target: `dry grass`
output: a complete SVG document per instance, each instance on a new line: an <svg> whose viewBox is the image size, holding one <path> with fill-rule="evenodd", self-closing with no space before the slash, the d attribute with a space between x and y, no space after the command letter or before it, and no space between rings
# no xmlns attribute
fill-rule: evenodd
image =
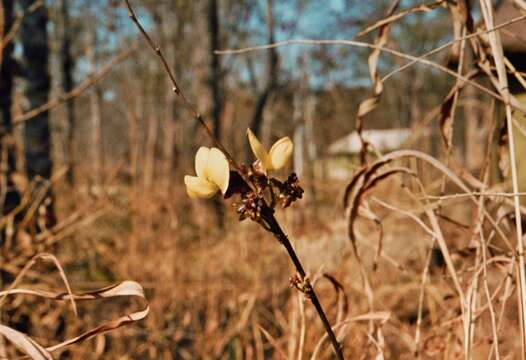
<svg viewBox="0 0 526 360"><path fill-rule="evenodd" d="M73 241L60 247L73 286L91 288L119 279L131 278L144 285L151 310L149 315L139 326L135 325L68 350L73 358L94 359L103 355L109 358L280 358L280 354L291 358L310 358L324 333L315 313L302 296L290 288L286 280L294 271L273 239L250 223L239 225L232 217L223 233L203 226L213 219L206 203L193 204L188 213L174 207L163 209L164 203L185 202L181 197L165 199L159 197L147 198L138 214L130 215L125 209L129 206L117 207L95 222L79 230ZM346 234L347 220L329 204L337 194L332 194L316 218L307 218L304 224L294 224L293 218L305 210L291 208L287 229L294 237L294 245L303 261L332 323L344 322L337 328L347 355L358 354L373 357L380 349L386 358L413 358L417 352L424 358L432 358L447 351L451 356L461 356L463 352L462 314L455 287L428 233L401 211L391 211L371 200L370 207L381 220L384 230L383 249L377 268L373 271L373 261L376 252L377 228L366 219L356 222L357 248L363 259L374 296L372 309L362 286L362 278ZM466 293L475 274L481 277L481 265L475 266L477 251L473 244L474 228L470 225L476 210L470 200L444 200L442 213L468 226L464 227L440 218L438 222L448 246L462 288ZM45 346L49 344L48 329L56 329L56 321L64 321L63 337L69 337L122 311L124 304L109 304L101 305L80 304L80 319L76 319L66 308L45 303L30 311L31 316L46 319L31 331ZM481 289L472 313L475 324L472 348L473 358L486 358L491 350L492 326L485 296ZM419 201L403 195L406 191L401 179L391 179L380 185L371 195L390 205L419 217L426 213ZM518 329L517 313L513 301L509 301L502 313L498 312L500 353L502 357L520 353L520 339L509 335L508 329ZM498 310L504 295L502 284L507 278L508 256L494 252L487 266L487 281L494 307ZM326 342L318 349L318 358L328 358L332 350ZM322 274L330 274L344 289L340 293ZM383 345L378 343L376 332L371 333L370 320L382 333ZM30 310L15 303L18 313ZM173 218L180 219L174 227ZM165 217L155 216L162 211Z"/></svg>
<svg viewBox="0 0 526 360"><path fill-rule="evenodd" d="M482 168L476 176L455 163L453 137L458 100L466 86L473 86L487 97L504 103L508 130L515 128L512 111L522 112L521 98L508 93L503 50L496 32L472 29L466 17L454 42L480 51L472 66L487 77L485 83L473 80L464 67L462 49L456 72L432 61L388 48L389 26L411 13L436 9L440 2L398 11L396 1L384 20L369 26L365 31L380 30L374 44L354 41L324 41L294 40L220 53L236 54L296 44L357 46L372 49L369 61L373 92L357 109L357 128L360 132L368 114L375 111L383 94L383 79L377 71L378 58L384 52L440 70L456 79L438 114L444 145L442 160L417 150L399 150L384 155L362 152L360 167L347 182L314 179L308 190L316 189L316 199L308 205L297 203L277 215L301 260L347 358L405 359L518 358L525 355L524 332L526 297L521 216L526 212L521 206L514 140L521 134L511 136L506 152L500 151L501 158L510 154L511 184L496 182L490 175L495 172L493 140L496 120L487 123L487 144ZM22 231L13 254L1 267L13 277L1 293L2 323L12 327L31 324L25 331L31 339L0 325L0 332L36 358L115 359L324 359L333 356L326 332L309 300L287 282L296 273L279 242L252 222L238 222L234 211L228 212L224 229L216 228L212 203L188 200L179 178L170 179L175 186L143 185L139 175L131 180L118 178L119 168L108 171L106 184L94 190L81 182L71 187L54 178L58 218L63 220L50 230L32 237ZM180 90L162 53L158 53L173 82L175 94L182 98L191 115L206 128L206 123ZM481 0L487 30L494 27L490 2ZM0 358L15 358L15 349L0 342ZM147 307L139 311L129 296L147 298ZM24 206L31 218L38 218L37 206L28 201ZM54 346L66 339L78 342L94 337L80 346ZM51 260L55 268L36 265L36 259ZM452 7L452 16L457 22L462 11ZM56 255L32 255L51 248ZM219 144L233 164L237 154L230 154ZM11 223L7 216L1 223L8 230ZM121 284L110 289L104 287L115 282ZM493 113L493 104L485 109ZM314 193L306 191L306 200Z"/></svg>

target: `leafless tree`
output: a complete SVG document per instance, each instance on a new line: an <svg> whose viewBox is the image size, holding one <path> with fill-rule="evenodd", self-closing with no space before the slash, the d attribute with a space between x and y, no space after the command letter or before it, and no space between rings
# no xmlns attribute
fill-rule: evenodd
<svg viewBox="0 0 526 360"><path fill-rule="evenodd" d="M220 48L220 26L218 2L217 0L209 0L208 5L208 21L209 43L210 75L209 83L212 97L212 108L211 115L214 123L213 132L216 139L221 139L221 122L223 106L223 100L222 96L223 92L221 84L221 77L222 79L220 57L213 52ZM219 225L223 226L224 213L222 203L219 201L215 201L214 206L216 210Z"/></svg>
<svg viewBox="0 0 526 360"><path fill-rule="evenodd" d="M35 9L32 7L34 0L21 0L22 11L26 12L20 30L20 37L23 49L25 88L25 96L31 110L48 102L51 83L48 67L49 57L48 34L47 30L48 18L47 6L43 4ZM32 119L24 124L24 149L26 169L29 179L41 179L46 180L51 178L53 165L51 155L51 140L49 122L49 111L43 111ZM46 226L52 225L55 221L52 203L48 204L46 214Z"/></svg>
<svg viewBox="0 0 526 360"><path fill-rule="evenodd" d="M60 49L62 80L62 88L64 93L68 93L73 89L74 85L73 73L75 66L75 60L72 53L72 29L70 19L69 0L61 0L60 9L62 24L62 36ZM66 101L67 135L66 142L67 160L69 168L67 178L70 184L74 183L75 160L74 136L75 122L75 101L73 98Z"/></svg>
<svg viewBox="0 0 526 360"><path fill-rule="evenodd" d="M260 136L263 120L263 115L265 107L271 94L276 88L278 84L278 56L275 49L269 49L267 56L266 73L265 86L259 94L256 101L255 107L253 112L250 126L253 132L258 136ZM274 27L273 4L273 0L267 0L267 43L275 43Z"/></svg>

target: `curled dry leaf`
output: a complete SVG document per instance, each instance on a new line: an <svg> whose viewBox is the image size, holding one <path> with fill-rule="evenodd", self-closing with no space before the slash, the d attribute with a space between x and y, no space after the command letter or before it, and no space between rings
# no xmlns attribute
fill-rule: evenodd
<svg viewBox="0 0 526 360"><path fill-rule="evenodd" d="M463 29L465 28L469 34L473 31L473 20L471 16L470 3L466 0L458 0L454 2L450 1L444 2L450 11L453 24L454 38L456 41L451 48L450 58L448 60L448 64L451 68L455 68L458 65L461 53L461 42L459 40L462 36Z"/></svg>
<svg viewBox="0 0 526 360"><path fill-rule="evenodd" d="M68 339L58 344L44 348L37 343L25 334L16 331L6 326L0 327L0 334L3 335L23 352L28 355L33 359L39 360L44 359L52 359L50 353L67 346L77 343L82 342L95 336L144 319L149 314L149 307L147 304L144 309L136 312L130 313L104 323L73 338ZM146 300L143 288L139 283L132 281L123 281L123 282L104 288L88 292L78 294L70 293L61 293L44 290L38 290L22 288L15 288L0 292L0 296L25 295L29 295L59 301L65 300L88 301L97 300L102 298L127 297L137 297Z"/></svg>
<svg viewBox="0 0 526 360"><path fill-rule="evenodd" d="M31 268L40 260L51 262L57 269L68 293L68 294L72 295L73 294L68 280L64 270L58 259L52 254L48 253L41 253L34 256L26 263L24 267L17 276L10 286L8 290L14 289L22 280ZM3 291L4 295L0 295L0 309L8 295L8 291ZM72 297L70 299L73 311L75 315L78 315L76 303Z"/></svg>
<svg viewBox="0 0 526 360"><path fill-rule="evenodd" d="M14 345L21 351L31 357L31 359L38 360L49 360L53 359L52 355L43 347L35 341L28 336L23 333L1 324L0 325L0 334L8 340Z"/></svg>
<svg viewBox="0 0 526 360"><path fill-rule="evenodd" d="M336 299L337 311L338 309L337 315L336 322L340 322L343 317L347 315L349 306L349 302L348 297L345 291L345 289L342 283L338 281L335 277L328 273L323 273L323 277L327 279L333 286L336 293Z"/></svg>
<svg viewBox="0 0 526 360"><path fill-rule="evenodd" d="M455 103L455 99L457 98L459 93L462 89L467 83L463 82L456 82L446 96L441 105L440 112L440 116L439 121L441 134L446 148L449 152L452 146L453 136L453 112ZM465 76L470 80L479 74L479 70L475 69Z"/></svg>
<svg viewBox="0 0 526 360"><path fill-rule="evenodd" d="M357 34L358 37L362 36L370 32L379 28L379 27L387 25L400 19L410 14L418 12L428 12L442 5L447 0L439 0L431 3L419 4L414 6L400 11L393 14L389 16L385 17L371 25Z"/></svg>
<svg viewBox="0 0 526 360"><path fill-rule="evenodd" d="M361 159L362 163L365 163L365 157L367 152L368 144L366 140L362 137L362 133L364 120L364 116L374 110L378 105L383 89L383 84L377 70L378 60L381 52L379 48L373 50L368 59L369 72L371 80L373 84L373 95L360 103L356 117L356 130L362 144ZM386 45L388 38L390 22L388 22L379 26L379 32L374 44L379 47L383 47ZM394 0L386 15L388 17L394 14L398 7L400 2L399 0Z"/></svg>
<svg viewBox="0 0 526 360"><path fill-rule="evenodd" d="M384 229L382 223L380 219L374 212L370 210L368 205L361 208L360 212L362 216L373 222L377 229L378 233L377 251L373 260L372 267L373 271L376 271L378 264L379 259L380 259L383 247Z"/></svg>
<svg viewBox="0 0 526 360"><path fill-rule="evenodd" d="M388 164L391 160L378 161L371 166L363 169L352 179L346 190L344 202L344 207L349 208L348 227L348 236L356 256L359 257L356 246L356 237L354 227L356 219L361 215L374 222L379 232L379 237L376 256L373 267L376 268L378 260L381 254L383 235L383 228L380 219L367 207L361 206L366 193L373 189L380 182L397 173L405 173L413 176L416 175L404 167L395 167L375 176L375 173L383 166ZM362 185L357 186L358 182ZM359 180L362 178L361 183Z"/></svg>
<svg viewBox="0 0 526 360"><path fill-rule="evenodd" d="M389 160L385 161L379 161L369 167L366 167L360 170L353 178L346 188L344 199L344 208L349 209L349 222L348 227L349 233L348 233L355 255L359 256L357 252L354 231L354 222L358 216L358 212L364 193L371 188L370 179L380 167L381 167L391 161Z"/></svg>

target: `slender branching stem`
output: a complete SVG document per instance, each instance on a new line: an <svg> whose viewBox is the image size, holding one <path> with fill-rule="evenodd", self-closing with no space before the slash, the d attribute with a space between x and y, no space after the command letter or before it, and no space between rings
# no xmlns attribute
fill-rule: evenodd
<svg viewBox="0 0 526 360"><path fill-rule="evenodd" d="M325 313L300 261L292 245L287 236L282 229L279 223L275 217L272 209L271 209L265 204L263 208L262 215L269 226L270 230L281 244L284 246L291 260L294 265L303 285L303 290L306 296L314 306L321 320L332 345L335 353L338 359L344 359L341 345L339 343L333 331Z"/></svg>
<svg viewBox="0 0 526 360"><path fill-rule="evenodd" d="M344 360L341 346L337 340L324 311L298 257L297 256L293 247L274 215L273 210L264 201L263 211L262 215L267 223L268 227L263 226L266 230L271 232L280 242L285 248L291 260L294 265L302 283L304 292L315 307L333 347L336 355L339 360ZM128 14L130 18L135 24L152 49L159 58L172 84L172 90L182 101L188 111L204 130L215 146L223 152L232 166L236 169L248 186L252 187L250 182L245 173L228 151L222 144L213 134L201 115L184 94L177 81L160 47L152 39L138 20L129 0L124 0L128 10Z"/></svg>
<svg viewBox="0 0 526 360"><path fill-rule="evenodd" d="M243 174L239 166L231 155L227 150L214 136L212 131L208 125L207 125L202 116L188 99L181 88L178 84L174 74L170 67L166 58L160 46L151 38L137 18L134 10L129 1L130 0L125 0L128 11L128 15L137 27L152 49L161 61L162 65L172 84L172 90L182 101L186 109L205 131L207 135L213 142L215 146L223 152L232 166L236 168L242 177Z"/></svg>

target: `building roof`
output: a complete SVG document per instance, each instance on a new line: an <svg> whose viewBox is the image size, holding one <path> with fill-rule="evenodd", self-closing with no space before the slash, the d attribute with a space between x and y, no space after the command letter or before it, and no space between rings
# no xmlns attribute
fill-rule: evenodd
<svg viewBox="0 0 526 360"><path fill-rule="evenodd" d="M503 47L506 52L514 52L512 53L522 52L526 53L526 18L509 25L503 28L499 31L501 36ZM514 4L513 0L504 0L499 2L495 10L495 17L494 22L496 26L516 18L524 14Z"/></svg>
<svg viewBox="0 0 526 360"><path fill-rule="evenodd" d="M362 133L363 138L376 149L383 152L393 150L400 148L409 137L411 133L411 129L407 128L400 128L398 129L380 129L364 130ZM361 142L356 131L354 131L349 134L337 140L329 146L328 153L333 155L340 154L355 154L361 152Z"/></svg>

